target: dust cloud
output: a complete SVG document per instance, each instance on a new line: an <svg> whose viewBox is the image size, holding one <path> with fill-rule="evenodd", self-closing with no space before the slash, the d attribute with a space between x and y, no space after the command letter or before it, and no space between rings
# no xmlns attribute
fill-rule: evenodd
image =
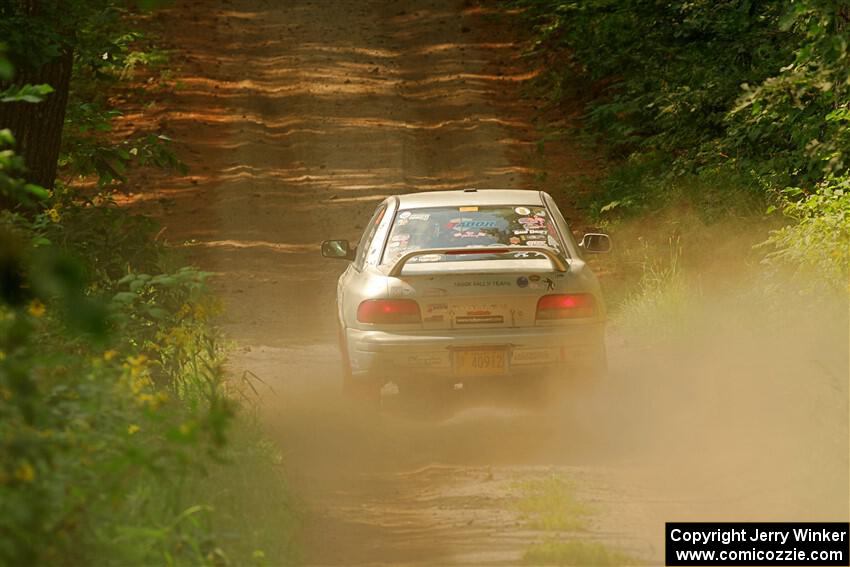
<svg viewBox="0 0 850 567"><path fill-rule="evenodd" d="M848 518L848 306L846 298L807 293L798 286L767 286L768 279L747 277L752 267L729 271L727 266L688 284L672 313L655 304L658 315L650 321L615 313L608 338L609 378L591 393L567 390L561 399L533 388L501 385L478 393L463 391L435 399L388 397L380 414L364 411L341 397L339 358L331 345L306 346L283 355L296 365L286 370L285 390L267 399L267 419L299 489L312 504L306 531L318 553L311 558L317 563L358 563L373 560L406 562L515 560L535 534L522 531L511 511L512 482L554 473L576 481L580 495L597 503L599 514L594 523L597 537L642 559L660 560L664 521L839 521ZM498 534L522 535L508 546ZM457 523L459 510L468 512L470 524ZM486 558L475 554L502 541ZM421 538L442 543L423 548Z"/></svg>

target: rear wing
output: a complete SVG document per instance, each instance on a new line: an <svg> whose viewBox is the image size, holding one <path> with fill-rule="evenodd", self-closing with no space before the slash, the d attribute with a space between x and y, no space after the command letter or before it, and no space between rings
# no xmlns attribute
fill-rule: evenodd
<svg viewBox="0 0 850 567"><path fill-rule="evenodd" d="M445 248L437 248L419 249L405 253L393 264L388 274L391 278L400 276L406 264L413 258L428 255L445 255L449 256L456 255L485 254L503 254L521 252L532 252L544 255L550 262L555 272L568 272L568 266L563 256L553 248L536 246L504 246L494 247Z"/></svg>

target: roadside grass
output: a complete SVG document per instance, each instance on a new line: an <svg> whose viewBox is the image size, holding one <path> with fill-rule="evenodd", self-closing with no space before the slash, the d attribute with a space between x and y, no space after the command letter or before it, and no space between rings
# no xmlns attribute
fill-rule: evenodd
<svg viewBox="0 0 850 567"><path fill-rule="evenodd" d="M210 531L218 536L213 556L219 564L272 566L300 564L301 556L298 540L299 511L295 497L289 490L282 455L278 447L266 437L252 407L247 406L235 416L228 438L228 445L221 456L221 461L209 467L204 475L196 478L186 487L185 498L190 501L201 502L209 509Z"/></svg>
<svg viewBox="0 0 850 567"><path fill-rule="evenodd" d="M611 549L599 542L569 538L565 534L572 532L587 532L586 520L593 513L586 505L577 500L573 484L562 476L552 475L545 478L525 481L517 483L516 487L522 494L516 505L528 528L544 532L548 535L542 541L532 544L523 555L523 563L531 565L565 565L600 566L636 564L634 560L627 555Z"/></svg>
<svg viewBox="0 0 850 567"><path fill-rule="evenodd" d="M517 484L517 488L521 491L522 496L516 505L522 516L530 527L537 530L550 531L580 531L584 529L584 520L589 513L587 507L576 500L573 486L570 482L561 477L553 475L542 479L524 481Z"/></svg>

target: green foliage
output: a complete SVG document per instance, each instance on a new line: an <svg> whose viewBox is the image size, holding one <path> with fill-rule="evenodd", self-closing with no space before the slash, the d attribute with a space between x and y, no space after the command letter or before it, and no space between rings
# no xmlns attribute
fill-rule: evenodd
<svg viewBox="0 0 850 567"><path fill-rule="evenodd" d="M807 194L797 187L784 191L783 212L795 222L771 233L764 246L772 250L764 261L776 270L805 276L807 281L821 282L825 287L846 293L850 274L850 180L843 178L828 178L822 182L814 192Z"/></svg>
<svg viewBox="0 0 850 567"><path fill-rule="evenodd" d="M548 90L554 103L569 95L582 94L588 107L583 125L608 147L616 162L588 209L599 220L653 212L682 203L695 208L704 221L754 212L787 186L805 189L785 193L785 210L791 220L804 225L774 234L769 243L779 248L772 261L802 259L801 241L821 248L810 257L830 280L846 272L845 252L835 247L844 243L829 233L846 213L835 210L848 205L845 199L803 197L850 174L850 64L846 31L850 16L846 3L838 0L795 0L781 3L764 0L679 0L672 2L645 2L641 0L511 0L522 9L537 38L531 51L550 62L540 85ZM823 264L831 258L832 268Z"/></svg>
<svg viewBox="0 0 850 567"><path fill-rule="evenodd" d="M99 548L140 518L172 523L168 538L158 540L157 546L129 548L115 559L148 561L160 554L189 558L203 549L177 551L187 514L179 500L179 487L204 461L203 454L222 446L232 406L223 389L222 351L216 330L209 325L210 301L203 288L204 275L187 267L172 274L138 275L110 281L108 265L120 251L106 257L107 266L100 266L101 255L89 256L86 265L76 260L91 242L78 234L76 239L45 238L68 233L58 228L63 219L52 214L58 204L50 196L47 209L31 217L6 212L0 221L2 270L5 275L0 312L0 519L0 561L7 564L92 563ZM64 203L64 218L75 218L74 204ZM157 486L142 500L140 487ZM132 247L122 265L133 267ZM99 278L92 278L86 267L92 267ZM128 289L114 294L107 289Z"/></svg>
<svg viewBox="0 0 850 567"><path fill-rule="evenodd" d="M550 533L543 541L531 545L526 551L523 557L523 563L535 565L621 565L634 564L634 560L619 552L613 551L601 543L588 541L581 539L567 539L552 537L553 532L579 532L585 530L585 521L590 512L587 507L576 499L572 483L562 477L553 475L548 477L521 483L518 487L523 494L516 505L530 528Z"/></svg>
<svg viewBox="0 0 850 567"><path fill-rule="evenodd" d="M31 207L37 202L46 198L49 194L46 190L38 186L28 183L21 177L25 167L24 160L13 151L15 141L12 133L7 129L2 129L0 133L0 202L15 203L25 207Z"/></svg>
<svg viewBox="0 0 850 567"><path fill-rule="evenodd" d="M586 507L577 501L574 494L573 486L563 478L556 476L552 476L539 480L523 482L518 488L522 491L523 496L517 503L517 507L531 528L550 531L582 530L584 526L584 520L588 513Z"/></svg>
<svg viewBox="0 0 850 567"><path fill-rule="evenodd" d="M48 95L53 92L53 88L49 85L24 85L19 87L13 86L9 87L0 93L0 103L17 102L24 102L35 103L40 102Z"/></svg>

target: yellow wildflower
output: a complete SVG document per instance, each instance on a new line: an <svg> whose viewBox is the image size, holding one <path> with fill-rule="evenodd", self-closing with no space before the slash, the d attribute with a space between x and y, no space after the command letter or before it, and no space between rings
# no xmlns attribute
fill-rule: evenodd
<svg viewBox="0 0 850 567"><path fill-rule="evenodd" d="M33 316L38 318L43 316L46 312L46 308L44 304L38 299L33 299L30 303L27 310L29 314Z"/></svg>
<svg viewBox="0 0 850 567"><path fill-rule="evenodd" d="M137 401L141 404L145 404L156 405L158 401L157 397L155 395L148 393L139 393L137 396Z"/></svg>
<svg viewBox="0 0 850 567"><path fill-rule="evenodd" d="M57 223L61 220L61 216L57 208L58 207L54 207L44 211L48 217L52 222Z"/></svg>
<svg viewBox="0 0 850 567"><path fill-rule="evenodd" d="M117 354L118 353L114 350L111 349L106 351L103 354L103 359L106 361L111 361Z"/></svg>
<svg viewBox="0 0 850 567"><path fill-rule="evenodd" d="M34 480L36 475L35 470L29 462L25 460L21 463L19 467L15 470L14 477L21 482L30 483Z"/></svg>
<svg viewBox="0 0 850 567"><path fill-rule="evenodd" d="M141 428L137 425L136 424L132 424L128 426L127 433L132 436L133 435L140 431Z"/></svg>
<svg viewBox="0 0 850 567"><path fill-rule="evenodd" d="M143 354L135 356L128 356L126 360L132 366L143 366L147 360L147 357Z"/></svg>

